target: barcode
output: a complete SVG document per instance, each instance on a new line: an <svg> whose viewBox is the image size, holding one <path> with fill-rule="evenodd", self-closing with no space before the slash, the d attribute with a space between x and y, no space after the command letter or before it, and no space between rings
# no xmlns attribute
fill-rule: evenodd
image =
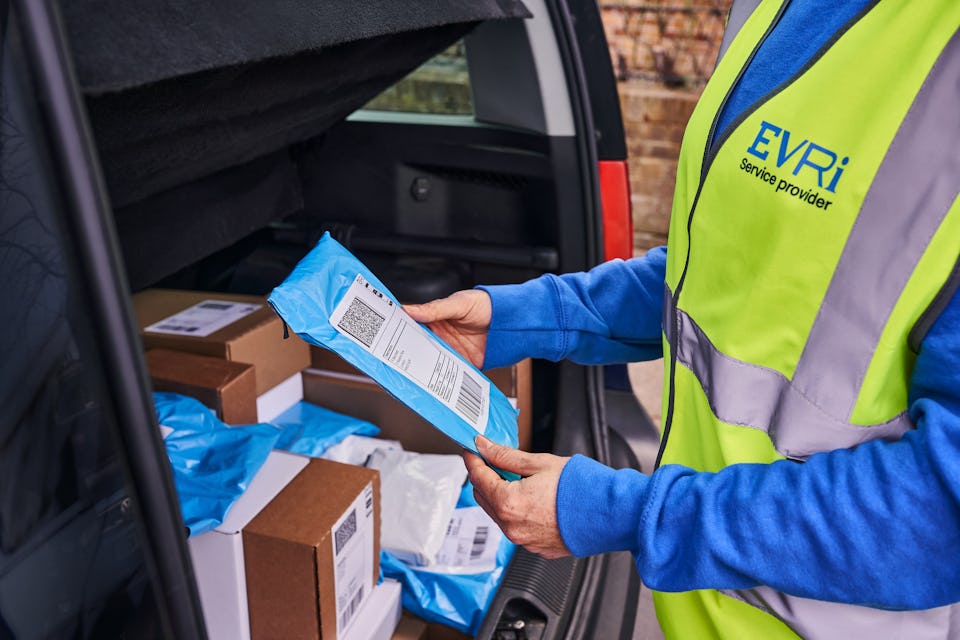
<svg viewBox="0 0 960 640"><path fill-rule="evenodd" d="M158 331L162 330L165 331L190 332L196 332L200 327L185 325L163 324L164 325L159 325L154 329Z"/></svg>
<svg viewBox="0 0 960 640"><path fill-rule="evenodd" d="M361 586L357 593L353 596L340 616L339 630L344 630L346 626L352 618L353 615L359 607L360 604L363 599L364 591L363 587Z"/></svg>
<svg viewBox="0 0 960 640"><path fill-rule="evenodd" d="M464 371L462 377L461 385L457 402L457 407L462 413L468 417L471 423L475 423L479 420L481 409L481 388L480 384Z"/></svg>
<svg viewBox="0 0 960 640"><path fill-rule="evenodd" d="M338 323L339 328L348 333L369 348L372 344L385 320L385 318L375 311L361 300L355 297Z"/></svg>
<svg viewBox="0 0 960 640"><path fill-rule="evenodd" d="M340 526L335 533L335 555L339 555L343 547L353 536L357 529L357 525L356 510L353 510Z"/></svg>
<svg viewBox="0 0 960 640"><path fill-rule="evenodd" d="M209 309L222 310L226 310L230 309L235 305L232 303L205 302L198 305L198 308Z"/></svg>
<svg viewBox="0 0 960 640"><path fill-rule="evenodd" d="M470 555L471 559L475 559L481 556L485 549L488 537L488 526L477 526Z"/></svg>

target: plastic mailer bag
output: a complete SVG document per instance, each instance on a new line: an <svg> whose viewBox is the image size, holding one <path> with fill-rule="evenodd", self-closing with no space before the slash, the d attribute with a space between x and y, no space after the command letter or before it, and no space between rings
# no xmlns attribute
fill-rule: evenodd
<svg viewBox="0 0 960 640"><path fill-rule="evenodd" d="M360 435L349 435L339 443L327 449L320 457L332 461L359 466L366 466L369 457L377 450L394 451L403 450L399 441L365 437Z"/></svg>
<svg viewBox="0 0 960 640"><path fill-rule="evenodd" d="M380 432L379 428L369 422L338 413L301 400L268 423L278 428L281 432L274 448L313 457L320 457L328 448L341 442L345 438L354 434L368 436L376 435Z"/></svg>
<svg viewBox="0 0 960 640"><path fill-rule="evenodd" d="M424 619L454 627L472 636L476 634L502 580L504 571L513 556L515 545L509 541L478 506L468 506L469 500L456 509L451 519L444 547L454 549L456 567L447 560L447 564L428 567L413 567L385 550L381 551L380 559L382 575L402 582L402 608ZM473 527L465 526L468 520Z"/></svg>
<svg viewBox="0 0 960 640"><path fill-rule="evenodd" d="M234 502L245 491L253 477L264 463L280 433L275 427L263 424L238 427L229 427L220 421L212 411L195 399L172 393L155 392L153 396L159 422L161 426L184 521L193 536L218 526Z"/></svg>
<svg viewBox="0 0 960 640"><path fill-rule="evenodd" d="M317 245L297 266L288 278L271 293L268 301L290 328L309 343L330 349L376 381L390 393L464 448L477 453L474 441L479 433L500 444L515 448L518 444L516 411L505 397L486 377L426 328L412 320L402 309L400 304L372 272L326 232ZM517 475L501 472L504 477L517 480Z"/></svg>
<svg viewBox="0 0 960 640"><path fill-rule="evenodd" d="M422 454L399 450L377 449L370 455L366 466L380 471L382 522L390 524L381 529L381 546L399 558L413 565L427 565L433 563L443 544L448 524L460 497L461 489L468 475L461 456L452 455Z"/></svg>

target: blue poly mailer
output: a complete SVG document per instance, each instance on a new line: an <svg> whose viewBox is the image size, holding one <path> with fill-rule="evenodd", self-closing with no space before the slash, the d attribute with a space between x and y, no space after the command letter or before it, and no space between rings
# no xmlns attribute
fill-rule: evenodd
<svg viewBox="0 0 960 640"><path fill-rule="evenodd" d="M341 414L304 401L300 401L269 422L281 431L274 448L312 457L319 457L329 448L339 443L349 435L376 436L380 431L378 427L369 422Z"/></svg>
<svg viewBox="0 0 960 640"><path fill-rule="evenodd" d="M284 282L271 293L268 301L290 328L308 343L332 350L364 373L462 447L476 453L475 438L481 434L499 444L514 448L518 445L517 412L502 393L478 370L426 328L412 320L402 309L400 304L372 272L326 232L317 245L297 266ZM514 473L498 471L506 479L519 479Z"/></svg>
<svg viewBox="0 0 960 640"><path fill-rule="evenodd" d="M388 552L381 550L380 558L381 571L384 576L401 582L403 608L423 619L453 627L472 636L476 634L503 578L503 574L515 551L516 546L504 537L500 540L496 555L496 567L491 571L471 574L441 573L412 567Z"/></svg>
<svg viewBox="0 0 960 640"><path fill-rule="evenodd" d="M271 425L259 424L237 427L230 427L221 422L211 410L195 399L177 394L154 392L153 397L159 423L167 434L164 438L185 525L189 528L191 536L210 530L222 523L227 511L247 488L250 482L266 460L281 432Z"/></svg>

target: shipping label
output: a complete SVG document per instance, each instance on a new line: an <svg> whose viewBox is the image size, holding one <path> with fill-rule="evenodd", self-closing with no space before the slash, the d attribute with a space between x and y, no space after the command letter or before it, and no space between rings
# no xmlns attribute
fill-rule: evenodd
<svg viewBox="0 0 960 640"><path fill-rule="evenodd" d="M429 566L427 570L438 572L465 573L476 573L492 571L496 565L496 555L503 535L492 519L479 507L466 507L456 509L449 523L443 544L436 557L436 564Z"/></svg>
<svg viewBox="0 0 960 640"><path fill-rule="evenodd" d="M166 318L145 328L145 332L205 337L261 308L260 304L236 302L210 299L206 300Z"/></svg>
<svg viewBox="0 0 960 640"><path fill-rule="evenodd" d="M336 306L330 320L336 330L403 375L447 406L482 435L485 431L489 410L490 386L489 381L451 353L432 335L411 318L387 296L379 291L358 274L345 295Z"/></svg>
<svg viewBox="0 0 960 640"><path fill-rule="evenodd" d="M332 530L332 537L334 568L334 590L336 605L337 637L341 637L352 622L364 599L369 595L372 585L374 550L374 529L373 484L369 483L335 524Z"/></svg>

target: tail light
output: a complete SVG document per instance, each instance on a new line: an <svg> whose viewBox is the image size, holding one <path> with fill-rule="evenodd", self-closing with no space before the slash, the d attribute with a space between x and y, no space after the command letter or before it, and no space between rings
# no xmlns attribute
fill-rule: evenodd
<svg viewBox="0 0 960 640"><path fill-rule="evenodd" d="M598 162L602 214L604 245L604 260L610 260L615 258L630 259L633 254L633 229L628 170L626 161L604 161Z"/></svg>

